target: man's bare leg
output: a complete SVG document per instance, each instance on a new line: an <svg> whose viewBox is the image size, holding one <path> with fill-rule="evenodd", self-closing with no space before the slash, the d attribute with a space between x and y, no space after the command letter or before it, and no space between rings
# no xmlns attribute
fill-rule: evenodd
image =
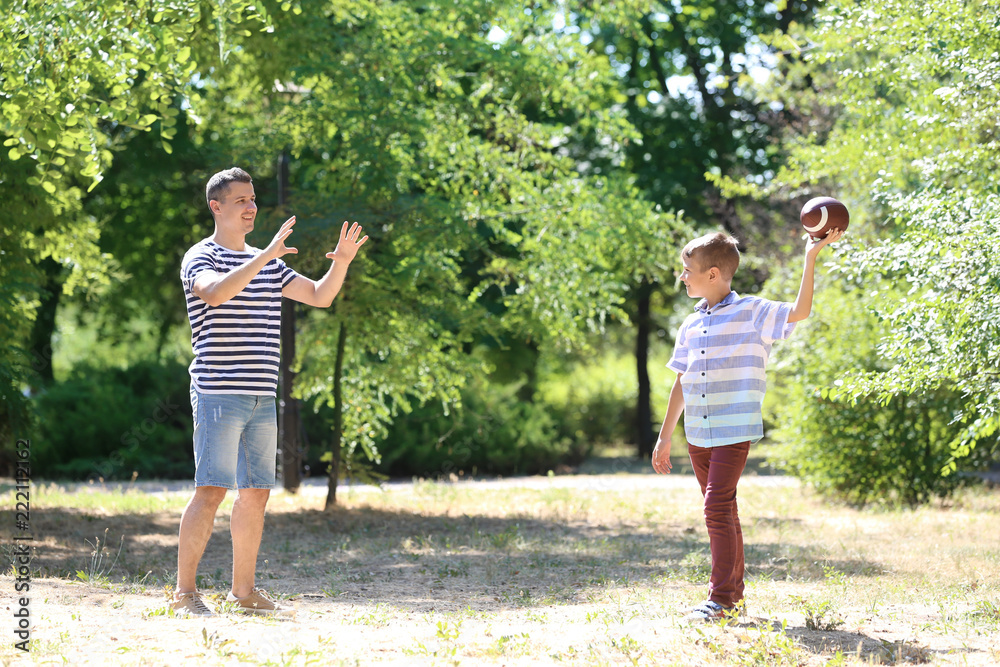
<svg viewBox="0 0 1000 667"><path fill-rule="evenodd" d="M233 570L232 593L236 598L244 598L251 594L254 587L256 562L263 531L265 509L271 489L258 489L246 488L239 490L237 498L234 504L231 519L231 531L233 546Z"/></svg>
<svg viewBox="0 0 1000 667"><path fill-rule="evenodd" d="M228 489L220 487L202 486L195 489L195 493L186 507L182 516L179 533L177 589L178 594L193 592L196 588L196 575L198 566L212 532L216 512Z"/></svg>

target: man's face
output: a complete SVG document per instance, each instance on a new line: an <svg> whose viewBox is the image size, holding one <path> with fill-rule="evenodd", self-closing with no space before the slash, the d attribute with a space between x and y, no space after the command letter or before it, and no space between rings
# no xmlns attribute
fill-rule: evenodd
<svg viewBox="0 0 1000 667"><path fill-rule="evenodd" d="M707 295L710 285L710 278L711 268L703 270L699 267L698 263L691 258L682 257L683 272L680 275L680 280L685 284L688 296L693 297L703 297Z"/></svg>
<svg viewBox="0 0 1000 667"><path fill-rule="evenodd" d="M253 230L257 209L254 189L252 183L234 182L229 184L228 192L223 195L222 200L212 200L217 224L228 231L246 234Z"/></svg>

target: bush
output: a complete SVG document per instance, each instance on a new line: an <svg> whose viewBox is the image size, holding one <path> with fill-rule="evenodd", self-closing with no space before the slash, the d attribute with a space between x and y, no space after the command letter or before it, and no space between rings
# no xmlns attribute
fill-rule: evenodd
<svg viewBox="0 0 1000 667"><path fill-rule="evenodd" d="M48 478L121 480L132 478L136 472L140 478L190 478L193 474L192 429L188 372L181 363L145 361L124 369L96 368L86 365L77 366L66 381L57 383L35 398L35 410L39 418L38 436L32 443L33 472L40 477Z"/></svg>
<svg viewBox="0 0 1000 667"><path fill-rule="evenodd" d="M817 294L813 313L788 341L775 346L770 391L778 394L768 404L773 406L775 421L780 425L775 435L779 445L770 450L769 461L805 480L825 494L859 505L880 503L913 505L950 494L960 478L941 474L951 457L950 445L962 426L952 423L963 405L960 394L944 389L919 395L899 395L884 402L872 397L862 397L855 403L837 397L841 378L846 372L879 370L881 362L876 347L885 330L879 320L863 306L862 294L840 285Z"/></svg>
<svg viewBox="0 0 1000 667"><path fill-rule="evenodd" d="M560 436L577 443L602 444L626 442L633 440L637 395L635 358L627 353L619 353L613 349L602 354L551 369L540 382L538 398L555 418Z"/></svg>
<svg viewBox="0 0 1000 667"><path fill-rule="evenodd" d="M578 463L588 452L588 448L560 435L556 421L545 404L521 401L518 396L519 384L497 385L481 379L471 383L463 393L461 410L446 415L438 404L428 404L396 419L389 430L389 437L378 447L382 454L381 471L393 475L484 474L522 474L543 473L563 463Z"/></svg>

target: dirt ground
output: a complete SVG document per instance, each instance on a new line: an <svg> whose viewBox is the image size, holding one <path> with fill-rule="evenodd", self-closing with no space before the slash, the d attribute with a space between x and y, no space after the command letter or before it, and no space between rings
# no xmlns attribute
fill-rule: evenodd
<svg viewBox="0 0 1000 667"><path fill-rule="evenodd" d="M210 619L181 619L166 612L166 592L171 589L178 523L187 490L141 491L155 503L136 508L135 490L85 501L86 489L39 510L31 599L33 650L26 656L15 649L12 633L0 648L3 664L274 664L493 664L497 665L710 664L810 665L831 664L1000 664L1000 618L995 617L1000 565L995 496L977 497L973 507L916 513L860 513L845 509L809 513L815 503L792 480L747 477L743 514L747 528L748 614L737 621L692 627L680 622L685 610L705 597L707 538L691 496L692 478L625 474L449 484L417 483L343 494L340 508L332 515L322 511L322 488L305 488L298 496L276 493L270 506L258 570L258 584L285 598L297 611L291 621L224 614ZM200 586L221 598L228 589L230 547L225 505L202 564ZM0 582L4 615L15 610L14 582L9 569ZM987 545L978 552L960 533L978 531ZM954 525L955 545L940 525ZM670 509L684 498L684 511Z"/></svg>
<svg viewBox="0 0 1000 667"><path fill-rule="evenodd" d="M611 600L573 605L541 605L528 610L455 588L441 588L405 604L385 603L380 595L348 594L334 600L321 593L304 593L291 598L297 614L294 620L255 619L229 615L206 619L182 619L148 615L164 606L161 592L123 593L93 589L56 580L37 581L39 621L34 630L33 664L177 664L179 659L211 664L431 664L461 662L468 664L688 664L687 659L702 661L698 649L714 642L720 652L730 646L762 644L759 654L773 658L773 664L825 664L839 650L867 662L996 665L1000 659L996 637L982 636L979 641L914 630L921 622L934 620L938 610L900 604L888 618L866 617L863 610L848 611L848 630L808 631L802 614L748 618L723 629L717 626L689 629L663 618L644 618L642 596L636 592L622 591ZM803 649L801 660L781 661L783 643L762 637L778 633L784 621L786 635ZM610 629L592 618L607 613L609 601L618 615ZM461 610L482 605L484 611L463 614ZM4 661L17 664L9 651L4 651ZM636 645L630 652L624 638L631 638Z"/></svg>

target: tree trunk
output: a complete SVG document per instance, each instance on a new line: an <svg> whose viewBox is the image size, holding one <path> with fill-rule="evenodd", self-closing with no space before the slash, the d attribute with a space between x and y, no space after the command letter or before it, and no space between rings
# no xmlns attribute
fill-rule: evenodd
<svg viewBox="0 0 1000 667"><path fill-rule="evenodd" d="M280 328L281 346L280 368L281 372L281 399L279 405L279 437L282 485L285 490L292 493L296 493L301 483L301 459L300 402L292 396L295 374L292 370L296 354L296 306L294 301L283 299L281 309L281 324ZM288 155L283 151L278 160L278 207L284 207L287 203L288 171Z"/></svg>
<svg viewBox="0 0 1000 667"><path fill-rule="evenodd" d="M517 392L517 399L524 403L534 403L538 384L538 364L540 353L538 344L533 341L525 343L521 351L522 357L527 362L523 369L524 382Z"/></svg>
<svg viewBox="0 0 1000 667"><path fill-rule="evenodd" d="M331 512L335 507L339 472L340 454L343 436L343 404L342 387L343 365L346 345L347 331L346 322L341 322L339 331L333 381L334 403L334 425L331 443L331 457L328 475L328 491L324 511Z"/></svg>
<svg viewBox="0 0 1000 667"><path fill-rule="evenodd" d="M56 316L61 295L64 277L63 267L56 261L47 257L39 263L44 276L44 282L39 292L39 305L36 311L36 316L31 328L28 345L31 356L31 366L37 374L42 387L50 385L54 381L52 363L52 338L56 328ZM32 386L33 392L39 390L40 386Z"/></svg>
<svg viewBox="0 0 1000 667"><path fill-rule="evenodd" d="M649 339L652 327L652 319L650 315L651 297L655 288L655 284L644 280L639 287L637 294L636 343L635 351L638 387L637 407L634 428L639 459L645 459L651 456L656 437L651 406L651 385L648 371Z"/></svg>

